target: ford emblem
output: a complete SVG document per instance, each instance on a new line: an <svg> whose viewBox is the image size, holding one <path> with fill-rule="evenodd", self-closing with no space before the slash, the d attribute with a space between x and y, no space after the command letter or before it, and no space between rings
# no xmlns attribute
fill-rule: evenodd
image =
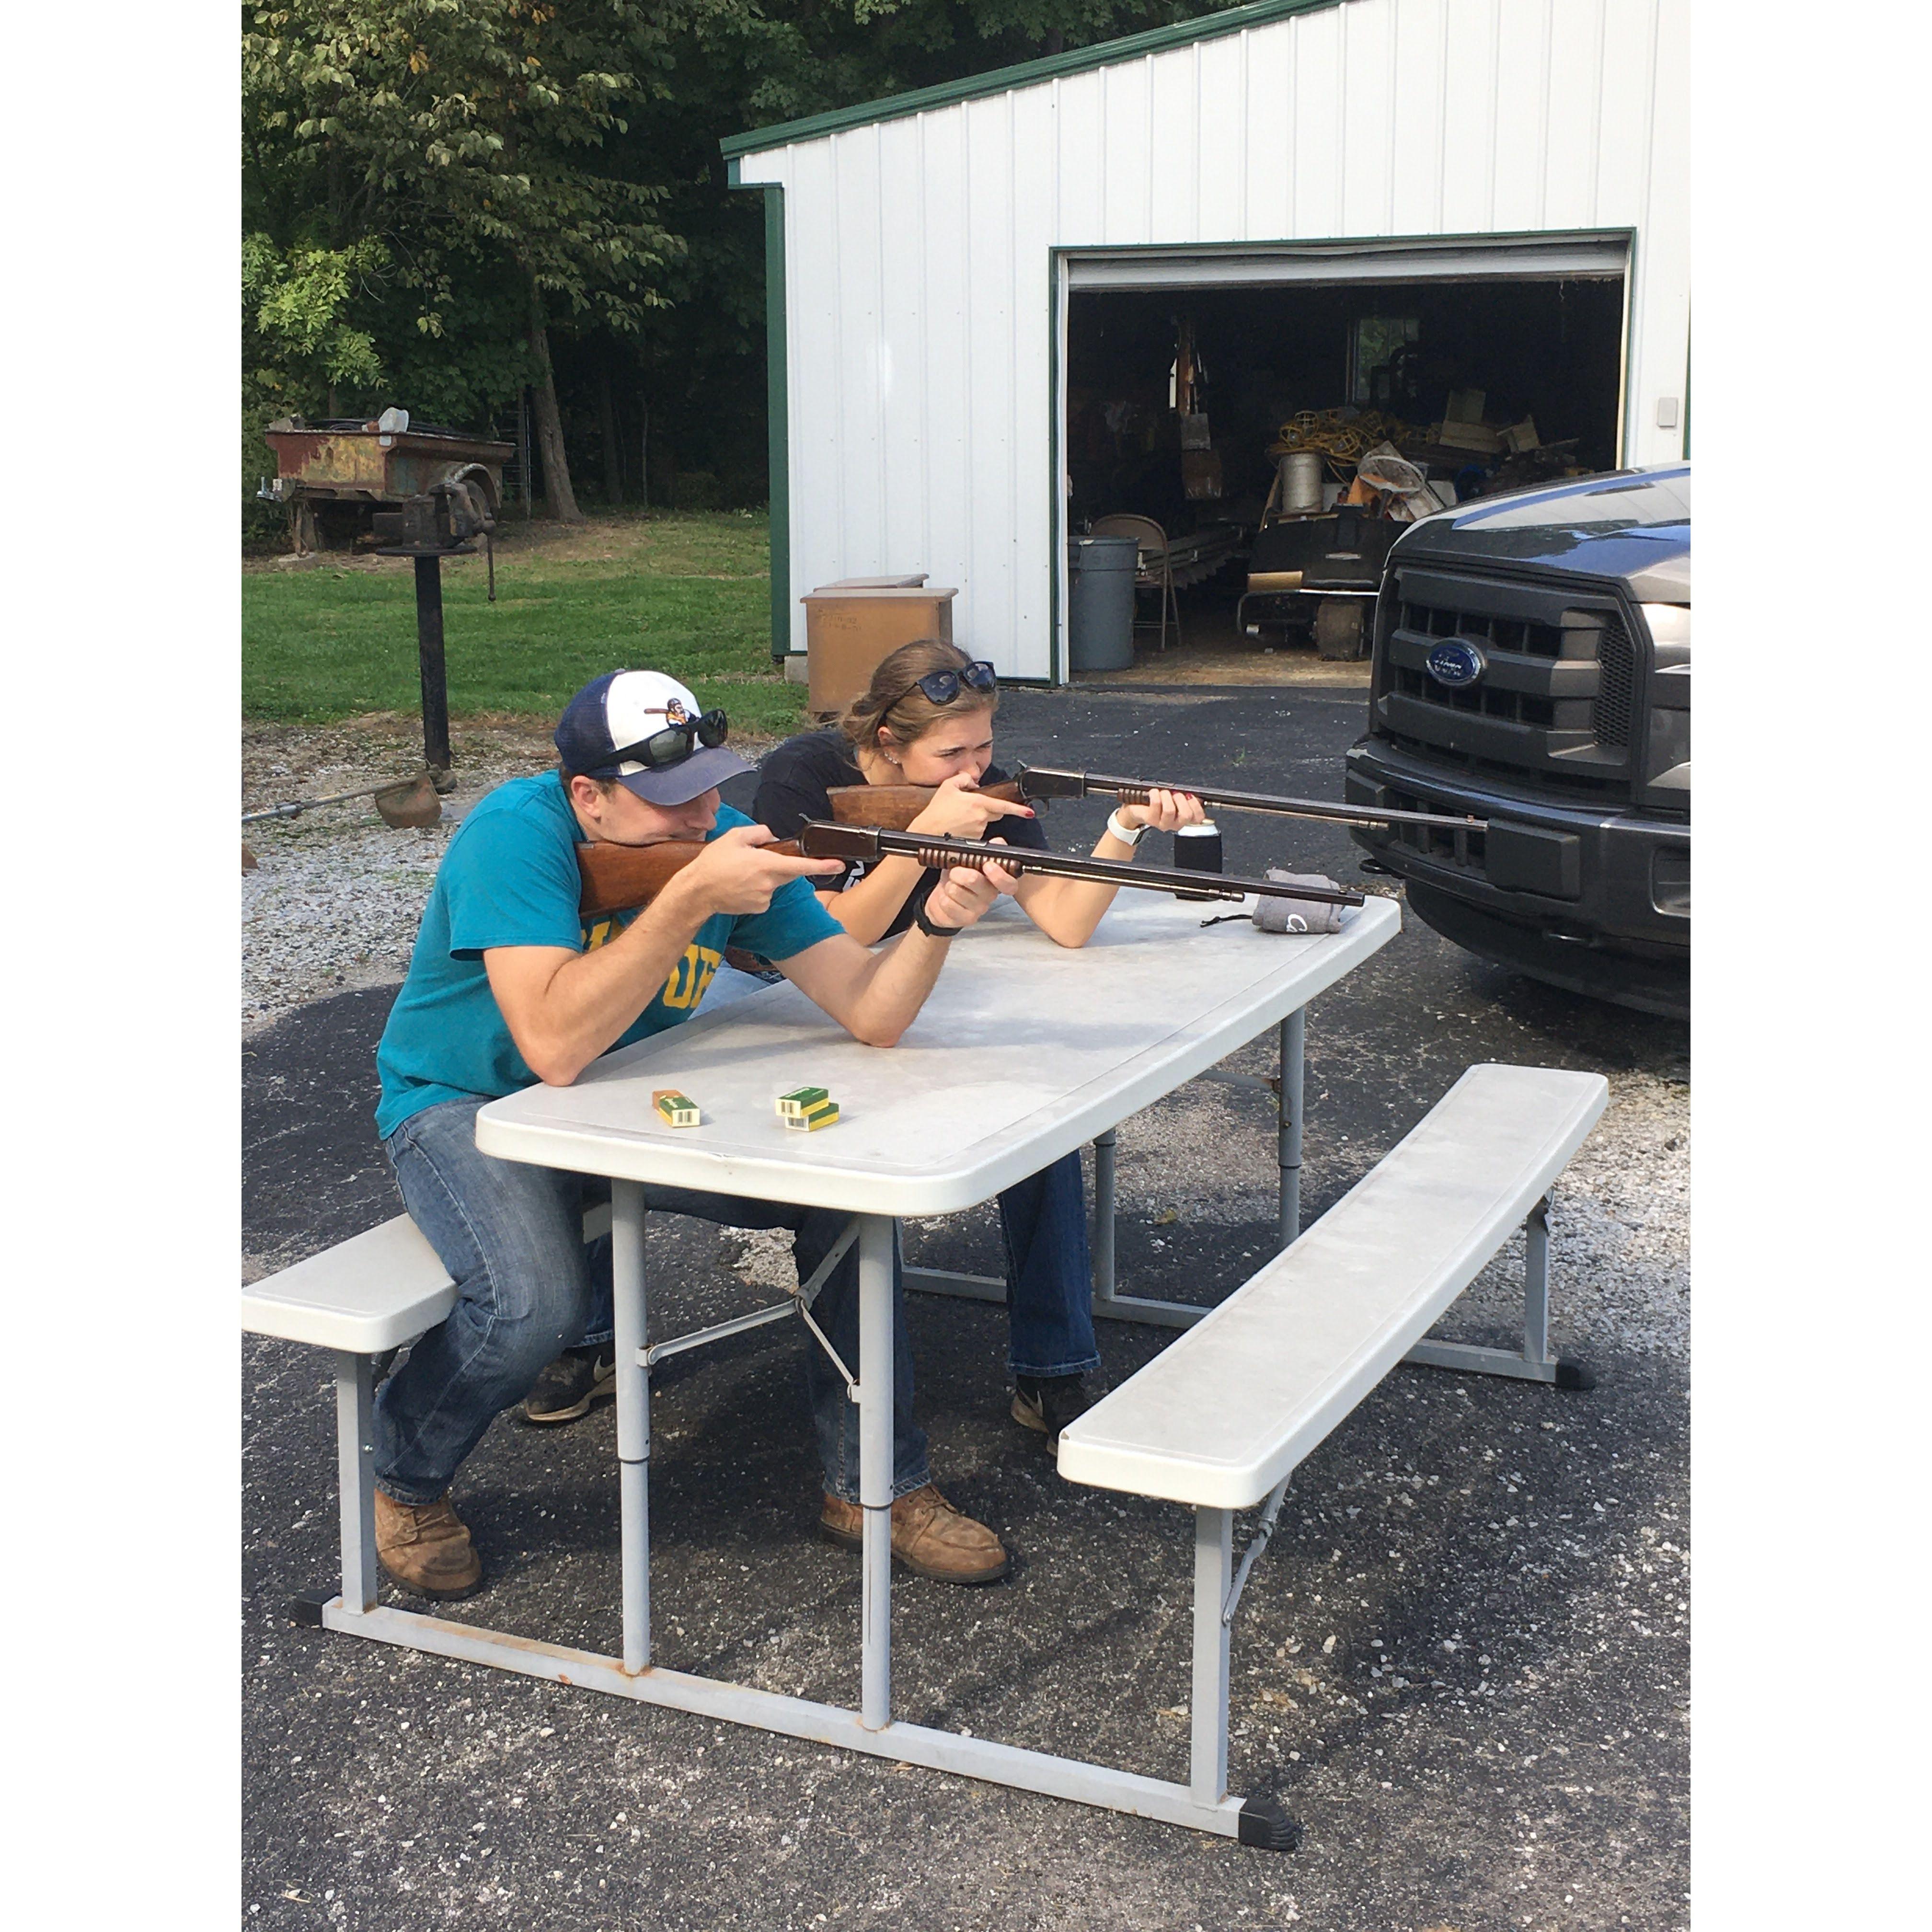
<svg viewBox="0 0 1932 1932"><path fill-rule="evenodd" d="M1426 668L1431 677L1444 686L1459 688L1472 685L1481 677L1487 666L1483 653L1474 646L1460 638L1445 640L1433 646L1426 659Z"/></svg>

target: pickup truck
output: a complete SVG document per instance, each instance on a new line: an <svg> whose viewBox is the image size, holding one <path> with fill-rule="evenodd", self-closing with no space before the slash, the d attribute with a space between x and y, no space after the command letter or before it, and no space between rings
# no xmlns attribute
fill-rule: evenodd
<svg viewBox="0 0 1932 1932"><path fill-rule="evenodd" d="M1690 939L1690 472L1682 464L1602 474L1478 500L1416 522L1390 548L1376 600L1368 731L1346 754L1344 795L1352 802L1479 817L1487 832L1365 827L1351 831L1371 868L1400 876L1415 914L1459 946L1540 980L1640 1010L1688 1017Z"/></svg>

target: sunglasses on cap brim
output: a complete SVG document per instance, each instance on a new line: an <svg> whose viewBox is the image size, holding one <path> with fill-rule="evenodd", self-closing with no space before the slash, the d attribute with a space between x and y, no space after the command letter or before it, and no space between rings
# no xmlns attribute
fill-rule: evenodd
<svg viewBox="0 0 1932 1932"><path fill-rule="evenodd" d="M977 660L961 668L939 670L916 680L911 688L918 688L934 704L943 706L955 702L965 689L983 694L995 689L996 679L994 667L989 661Z"/></svg>
<svg viewBox="0 0 1932 1932"><path fill-rule="evenodd" d="M676 722L631 745L616 748L598 767L601 772L633 761L651 770L666 769L686 761L700 746L709 748L724 742L728 735L728 718L723 709L711 709L697 717Z"/></svg>

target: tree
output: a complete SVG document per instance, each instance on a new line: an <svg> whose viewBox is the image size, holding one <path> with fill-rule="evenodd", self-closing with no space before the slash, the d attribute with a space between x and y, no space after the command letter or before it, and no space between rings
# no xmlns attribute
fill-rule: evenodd
<svg viewBox="0 0 1932 1932"><path fill-rule="evenodd" d="M655 218L662 187L625 174L608 144L628 131L629 111L665 92L666 43L681 17L676 7L628 0L263 0L244 8L244 88L252 154L274 154L280 192L331 249L376 237L395 260L398 282L414 292L418 333L439 339L450 325L452 296L466 270L512 276L520 296L546 495L554 515L579 519L562 428L549 334L556 315L591 316L616 334L634 335L646 313L665 300L657 278L683 245Z"/></svg>
<svg viewBox="0 0 1932 1932"><path fill-rule="evenodd" d="M728 190L720 137L1214 11L1228 0L244 0L244 221L314 296L363 244L379 245L381 265L348 272L335 287L332 326L367 338L380 366L367 382L339 378L350 412L398 400L432 419L483 426L532 385L547 490L554 512L576 514L570 459L602 453L609 492L613 451L675 446L688 469L716 471L728 502L758 500L764 451L764 241L758 196ZM282 412L308 375L287 341L259 327L262 303L250 295L244 376L251 416Z"/></svg>

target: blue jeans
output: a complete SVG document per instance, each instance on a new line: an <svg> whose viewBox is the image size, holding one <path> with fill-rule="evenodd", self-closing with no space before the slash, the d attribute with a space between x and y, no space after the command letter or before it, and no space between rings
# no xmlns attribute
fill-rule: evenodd
<svg viewBox="0 0 1932 1932"><path fill-rule="evenodd" d="M1016 1375L1046 1378L1086 1372L1100 1364L1091 1314L1092 1272L1079 1155L1074 1152L999 1195L998 1206L1008 1270L1010 1333L1009 1368Z"/></svg>
<svg viewBox="0 0 1932 1932"><path fill-rule="evenodd" d="M1100 1365L1090 1310L1092 1270L1079 1156L1074 1153L1000 1194L998 1201L1009 1284L1010 1341L1008 1366L1015 1375L1047 1378L1088 1372ZM704 1012L761 990L766 982L726 965L715 972L698 1010Z"/></svg>
<svg viewBox="0 0 1932 1932"><path fill-rule="evenodd" d="M448 1317L416 1341L404 1365L381 1384L375 1406L374 1475L380 1487L397 1501L422 1505L440 1498L497 1412L524 1398L544 1367L572 1345L608 1338L612 1328L610 1239L583 1241L580 1218L586 1207L609 1197L608 1180L486 1156L475 1144L474 1120L481 1099L434 1105L406 1119L382 1143L411 1216L452 1276L458 1299ZM793 1228L800 1280L814 1272L844 1231L848 1216L786 1204L646 1186L646 1210L688 1214L728 1226ZM836 1370L808 1336L804 1372L826 1490L850 1502L859 1501L859 1414ZM904 1495L929 1481L926 1436L913 1420L911 1352L904 1322L903 1275L894 1241L894 1496ZM814 1300L813 1313L847 1364L859 1372L858 1245L855 1241Z"/></svg>

